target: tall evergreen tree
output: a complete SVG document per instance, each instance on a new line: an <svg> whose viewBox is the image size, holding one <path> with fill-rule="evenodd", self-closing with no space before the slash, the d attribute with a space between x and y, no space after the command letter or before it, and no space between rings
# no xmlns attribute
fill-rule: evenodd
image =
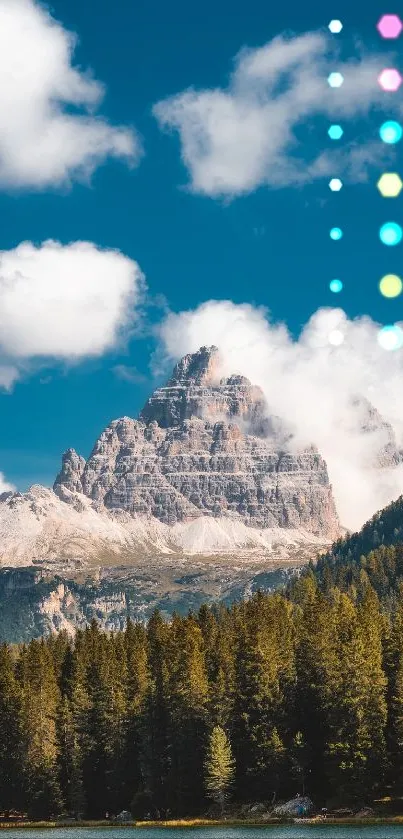
<svg viewBox="0 0 403 839"><path fill-rule="evenodd" d="M227 802L234 779L234 759L232 753L231 746L225 731L219 726L215 726L209 736L207 752L205 763L205 783L207 794L211 799L219 805L222 815Z"/></svg>
<svg viewBox="0 0 403 839"><path fill-rule="evenodd" d="M20 672L22 679L22 714L24 738L27 745L27 777L29 804L28 811L34 817L48 818L59 813L63 806L58 776L56 722L60 696L49 646L43 641L33 640L27 648Z"/></svg>
<svg viewBox="0 0 403 839"><path fill-rule="evenodd" d="M20 686L16 680L14 666L10 650L4 643L0 648L0 810L19 809L25 806L26 758L26 745L22 713L22 694Z"/></svg>

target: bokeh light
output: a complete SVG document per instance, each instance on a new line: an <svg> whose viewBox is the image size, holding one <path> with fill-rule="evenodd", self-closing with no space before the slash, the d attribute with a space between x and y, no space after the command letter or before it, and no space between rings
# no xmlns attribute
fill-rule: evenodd
<svg viewBox="0 0 403 839"><path fill-rule="evenodd" d="M394 14L384 14L380 19L377 24L377 28L380 34L383 38L390 39L398 38L403 28L402 22L398 16Z"/></svg>
<svg viewBox="0 0 403 839"><path fill-rule="evenodd" d="M379 84L383 90L393 92L397 91L401 84L402 78L400 74L397 69L393 68L385 68L380 74L378 78Z"/></svg>
<svg viewBox="0 0 403 839"><path fill-rule="evenodd" d="M383 197L397 197L400 193L403 186L402 181L400 177L397 173L384 173L378 181L377 186L379 190Z"/></svg>
<svg viewBox="0 0 403 839"><path fill-rule="evenodd" d="M394 298L400 295L402 291L403 287L403 283L400 277L396 275L392 274L388 274L383 277L380 281L379 285L379 289L382 295L387 298Z"/></svg>
<svg viewBox="0 0 403 839"><path fill-rule="evenodd" d="M338 293L342 291L343 287L343 284L341 280L337 279L334 279L330 281L329 285L330 291L334 293Z"/></svg>
<svg viewBox="0 0 403 839"><path fill-rule="evenodd" d="M387 222L380 228L379 235L382 242L386 245L393 246L399 244L402 238L403 231L400 225L394 222Z"/></svg>
<svg viewBox="0 0 403 839"><path fill-rule="evenodd" d="M337 88L341 86L342 85L344 80L343 75L339 72L333 72L329 74L328 78L328 82L329 86L333 88Z"/></svg>
<svg viewBox="0 0 403 839"><path fill-rule="evenodd" d="M341 180L338 178L332 178L329 183L329 188L333 191L339 191L341 190L343 185Z"/></svg>
<svg viewBox="0 0 403 839"><path fill-rule="evenodd" d="M336 124L334 124L329 127L328 132L330 139L335 140L340 140L343 135L343 130L341 126Z"/></svg>
<svg viewBox="0 0 403 839"><path fill-rule="evenodd" d="M400 349L403 345L403 330L397 324L384 326L379 332L377 338L378 342L383 349L388 350L395 350Z"/></svg>
<svg viewBox="0 0 403 839"><path fill-rule="evenodd" d="M330 230L330 235L331 239L336 241L342 238L343 233L341 229L337 227L335 227Z"/></svg>
<svg viewBox="0 0 403 839"><path fill-rule="evenodd" d="M329 29L332 34L339 34L344 26L340 20L333 19L335 20L331 20L328 26Z"/></svg>
<svg viewBox="0 0 403 839"><path fill-rule="evenodd" d="M380 128L380 136L383 142L390 144L394 144L400 141L403 134L403 130L401 125L395 121L391 120L383 123Z"/></svg>

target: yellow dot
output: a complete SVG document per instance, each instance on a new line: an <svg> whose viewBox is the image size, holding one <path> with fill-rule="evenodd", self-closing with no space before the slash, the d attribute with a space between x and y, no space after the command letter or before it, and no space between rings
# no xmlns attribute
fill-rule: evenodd
<svg viewBox="0 0 403 839"><path fill-rule="evenodd" d="M384 276L381 280L379 284L379 288L382 295L388 298L393 298L398 296L402 292L403 286L402 280L396 275L390 274Z"/></svg>
<svg viewBox="0 0 403 839"><path fill-rule="evenodd" d="M400 193L403 187L403 183L400 177L397 173L384 173L378 181L377 186L379 190L383 197L397 197Z"/></svg>

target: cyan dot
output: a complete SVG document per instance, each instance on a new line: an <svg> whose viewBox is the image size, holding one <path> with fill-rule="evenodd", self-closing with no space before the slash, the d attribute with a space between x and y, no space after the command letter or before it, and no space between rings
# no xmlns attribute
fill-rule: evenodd
<svg viewBox="0 0 403 839"><path fill-rule="evenodd" d="M336 124L329 126L328 132L328 136L333 140L340 140L343 135L343 130L341 126Z"/></svg>
<svg viewBox="0 0 403 839"><path fill-rule="evenodd" d="M392 246L399 244L402 239L403 233L402 229L400 225L394 222L388 222L383 225L380 229L379 234L381 240L385 245Z"/></svg>
<svg viewBox="0 0 403 839"><path fill-rule="evenodd" d="M342 291L343 287L343 285L342 281L338 279L335 279L330 281L329 286L330 290L334 293L338 293Z"/></svg>
<svg viewBox="0 0 403 839"><path fill-rule="evenodd" d="M343 235L343 233L341 229L337 227L335 227L330 230L330 235L331 239L336 241L337 240L341 239Z"/></svg>
<svg viewBox="0 0 403 839"><path fill-rule="evenodd" d="M379 132L381 138L383 142L390 144L394 144L400 141L402 137L403 133L402 126L398 122L394 121L387 121L382 124Z"/></svg>

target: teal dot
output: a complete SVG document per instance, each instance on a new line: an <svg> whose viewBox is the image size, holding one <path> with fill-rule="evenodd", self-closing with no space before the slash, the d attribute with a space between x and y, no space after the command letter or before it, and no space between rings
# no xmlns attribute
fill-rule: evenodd
<svg viewBox="0 0 403 839"><path fill-rule="evenodd" d="M339 228L335 227L330 230L330 236L332 240L338 240L342 238L343 234L342 230Z"/></svg>
<svg viewBox="0 0 403 839"><path fill-rule="evenodd" d="M383 142L390 144L394 144L400 141L402 137L403 133L402 126L398 122L394 121L387 121L382 124L379 133L381 138Z"/></svg>
<svg viewBox="0 0 403 839"><path fill-rule="evenodd" d="M333 140L340 140L343 135L343 130L341 126L339 125L334 124L329 127L328 132L328 136Z"/></svg>
<svg viewBox="0 0 403 839"><path fill-rule="evenodd" d="M342 291L343 287L343 285L342 281L338 279L333 279L335 280L330 281L329 286L330 290L334 293L338 293Z"/></svg>
<svg viewBox="0 0 403 839"><path fill-rule="evenodd" d="M394 222L388 222L383 225L380 229L379 234L381 240L385 245L392 246L399 244L402 239L403 233L402 229L400 225Z"/></svg>

